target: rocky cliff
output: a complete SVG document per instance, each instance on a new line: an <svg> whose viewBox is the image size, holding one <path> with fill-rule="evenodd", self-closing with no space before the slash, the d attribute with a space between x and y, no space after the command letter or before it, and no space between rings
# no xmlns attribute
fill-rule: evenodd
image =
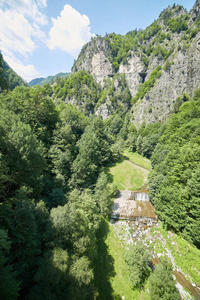
<svg viewBox="0 0 200 300"><path fill-rule="evenodd" d="M138 127L142 122L146 123L160 121L164 122L174 109L177 97L185 93L192 96L194 92L200 85L200 1L197 0L193 8L188 14L182 6L175 6L169 7L161 13L159 19L152 24L143 31L134 31L130 32L125 36L111 34L104 37L97 36L84 46L78 58L73 67L72 71L85 70L91 74L97 82L101 82L102 90L105 86L105 78L115 82L116 91L118 84L115 75L118 74L124 75L130 92L133 98L131 111L133 121ZM96 114L102 114L104 118L108 117L112 112L112 105L110 105L110 97L108 93L102 102L95 108ZM159 76L152 80L152 73L159 65L161 69Z"/></svg>
<svg viewBox="0 0 200 300"><path fill-rule="evenodd" d="M112 77L114 73L113 72L112 64L110 62L107 56L108 56L109 47L108 42L103 39L97 37L83 47L83 48L76 63L73 68L73 72L75 72L79 70L85 70L87 71L94 76L97 81L103 83L104 78Z"/></svg>
<svg viewBox="0 0 200 300"><path fill-rule="evenodd" d="M192 96L194 92L200 85L200 52L198 48L198 42L200 37L200 33L197 36L187 49L182 43L177 43L182 49L179 51L177 51L172 55L168 58L169 64L165 69L162 62L163 69L161 77L157 80L155 84L147 94L134 105L133 104L132 110L135 124L140 124L144 121L147 123L151 122L160 121L165 121L174 109L174 104L178 96L180 96L184 93Z"/></svg>

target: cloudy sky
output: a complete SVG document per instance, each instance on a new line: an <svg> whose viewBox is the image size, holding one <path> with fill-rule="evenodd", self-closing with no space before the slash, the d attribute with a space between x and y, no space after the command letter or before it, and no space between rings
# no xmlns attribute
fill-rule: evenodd
<svg viewBox="0 0 200 300"><path fill-rule="evenodd" d="M46 77L49 75L54 75L60 72L69 72L83 45L91 39L95 34L103 35L113 32L123 34L136 28L142 28L143 29L157 19L161 11L169 5L173 5L174 0L105 0L98 1L90 0L7 0L0 0L0 49L7 63L21 76L28 81L37 77ZM183 5L187 10L191 9L196 0L179 0L178 4Z"/></svg>

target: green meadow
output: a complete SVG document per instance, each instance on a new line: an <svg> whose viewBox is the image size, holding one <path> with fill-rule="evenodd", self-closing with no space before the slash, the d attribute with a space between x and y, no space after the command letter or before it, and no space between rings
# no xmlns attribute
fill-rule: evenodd
<svg viewBox="0 0 200 300"><path fill-rule="evenodd" d="M104 172L108 175L110 183L116 185L116 187L120 190L132 190L132 191L140 189L146 184L147 184L148 178L149 172L150 174L151 165L149 160L136 153L133 153L126 151L124 153L123 159L122 159L116 163L108 167L104 168Z"/></svg>

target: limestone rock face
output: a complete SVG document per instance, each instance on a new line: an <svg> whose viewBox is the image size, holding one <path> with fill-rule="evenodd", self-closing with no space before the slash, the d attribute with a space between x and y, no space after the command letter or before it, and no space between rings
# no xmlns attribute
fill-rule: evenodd
<svg viewBox="0 0 200 300"><path fill-rule="evenodd" d="M144 65L140 58L133 54L132 52L132 56L128 58L128 61L126 65L122 64L120 65L119 69L119 73L125 74L126 79L132 96L135 96L141 83L141 78L139 74L141 72L144 70Z"/></svg>
<svg viewBox="0 0 200 300"><path fill-rule="evenodd" d="M197 18L200 12L200 0L197 0L192 11L192 18L194 22Z"/></svg>
<svg viewBox="0 0 200 300"><path fill-rule="evenodd" d="M73 67L72 72L74 72L78 70L85 70L87 71L94 76L96 80L102 84L103 84L103 79L113 75L113 70L112 65L107 57L107 54L109 47L107 42L97 37L87 44L85 49L83 48L79 56L75 66Z"/></svg>
<svg viewBox="0 0 200 300"><path fill-rule="evenodd" d="M97 115L101 115L104 120L109 118L109 117L111 114L111 108L108 101L105 103L101 104L98 108L95 113Z"/></svg>
<svg viewBox="0 0 200 300"><path fill-rule="evenodd" d="M185 93L192 97L195 90L200 87L200 32L195 32L191 39L189 35L196 27L194 22L198 21L200 9L200 0L197 0L194 7L186 17L189 30L188 34L186 30L181 32L171 31L168 27L167 22L164 18L168 9L172 18L183 16L187 13L181 6L174 9L169 7L161 13L160 17L157 23L160 27L161 32L166 36L164 40L158 41L160 33L150 36L147 40L142 39L127 53L125 59L120 64L117 72L114 71L116 62L112 50L112 36L103 38L98 36L84 46L74 66L72 71L85 70L92 74L97 81L101 83L101 87L106 90L105 102L98 105L94 110L96 114L100 114L104 119L109 117L112 113L114 106L109 104L109 99L113 100L106 87L105 79L110 78L114 84L115 92L121 94L123 99L122 91L120 90L119 83L116 79L116 74L124 75L130 92L132 97L135 97L141 86L144 79L147 81L151 78L152 73L160 64L162 73L150 87L150 89L146 89L145 94L131 108L132 116L132 121L138 128L143 122L147 123L160 121L163 122L168 118L173 111L176 98ZM162 51L171 53L166 57L160 52L156 52L156 47ZM153 48L147 57L146 48ZM148 60L148 64L144 65L144 56ZM141 76L145 73L145 79Z"/></svg>
<svg viewBox="0 0 200 300"><path fill-rule="evenodd" d="M111 64L106 56L103 51L98 52L100 53L95 53L92 58L91 65L91 74L96 78L97 82L99 82L103 84L103 79L113 75L112 65Z"/></svg>
<svg viewBox="0 0 200 300"><path fill-rule="evenodd" d="M147 123L160 121L163 122L167 119L173 110L174 106L175 99L185 93L192 96L195 90L200 87L200 52L198 48L198 42L199 38L198 36L191 45L189 49L187 50L177 52L176 56L174 58L172 64L168 70L162 71L162 75L156 82L156 83L149 93L146 94L144 98L140 100L132 107L133 117L133 122L138 128L143 122Z"/></svg>

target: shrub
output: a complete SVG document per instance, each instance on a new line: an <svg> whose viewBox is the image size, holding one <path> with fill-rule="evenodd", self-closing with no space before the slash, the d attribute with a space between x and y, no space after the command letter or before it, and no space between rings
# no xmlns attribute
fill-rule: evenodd
<svg viewBox="0 0 200 300"><path fill-rule="evenodd" d="M161 66L160 65L154 70L153 70L148 80L142 84L139 90L136 95L132 100L132 104L136 103L138 99L143 98L144 98L145 94L153 87L157 79L161 76L162 72L161 70Z"/></svg>

